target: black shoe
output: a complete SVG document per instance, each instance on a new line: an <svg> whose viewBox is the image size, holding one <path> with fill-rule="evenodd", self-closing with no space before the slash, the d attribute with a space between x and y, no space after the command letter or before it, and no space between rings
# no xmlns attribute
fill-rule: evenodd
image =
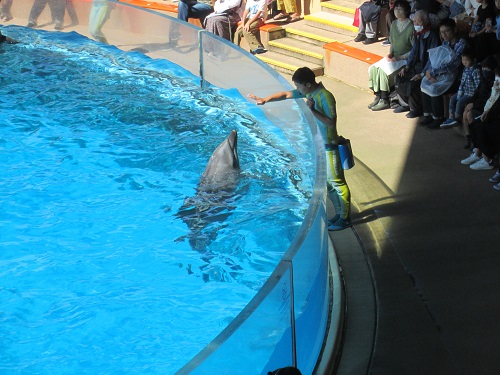
<svg viewBox="0 0 500 375"><path fill-rule="evenodd" d="M398 106L400 107L395 108L393 112L395 113L399 113L408 112L410 110L409 107L403 106Z"/></svg>
<svg viewBox="0 0 500 375"><path fill-rule="evenodd" d="M433 116L424 116L423 119L420 120L418 124L421 126L426 126L430 124L434 121L432 117Z"/></svg>
<svg viewBox="0 0 500 375"><path fill-rule="evenodd" d="M430 131L439 130L441 129L441 123L445 120L441 118L437 118L439 119L435 119L429 124L428 124L426 129Z"/></svg>
<svg viewBox="0 0 500 375"><path fill-rule="evenodd" d="M421 115L422 114L415 111L411 110L410 111L410 112L406 114L406 117L411 119L420 117Z"/></svg>
<svg viewBox="0 0 500 375"><path fill-rule="evenodd" d="M364 45L367 45L372 44L377 42L377 38L366 38L363 42Z"/></svg>
<svg viewBox="0 0 500 375"><path fill-rule="evenodd" d="M366 38L367 37L363 34L358 34L356 38L355 37L354 42L361 42L365 40Z"/></svg>

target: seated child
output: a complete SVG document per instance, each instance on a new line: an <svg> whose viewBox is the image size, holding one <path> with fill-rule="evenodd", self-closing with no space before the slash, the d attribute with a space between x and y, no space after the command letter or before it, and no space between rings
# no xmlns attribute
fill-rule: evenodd
<svg viewBox="0 0 500 375"><path fill-rule="evenodd" d="M447 128L455 126L461 118L465 107L472 99L479 85L481 78L481 67L476 63L473 50L469 48L465 48L462 54L462 63L464 67L458 92L450 98L449 107L449 118L440 125L441 128Z"/></svg>
<svg viewBox="0 0 500 375"><path fill-rule="evenodd" d="M247 0L241 23L236 31L234 38L234 44L239 45L241 41L241 37L244 36L250 47L250 52L253 54L260 54L268 51L263 46L258 37L260 27L264 22L267 17L267 0Z"/></svg>

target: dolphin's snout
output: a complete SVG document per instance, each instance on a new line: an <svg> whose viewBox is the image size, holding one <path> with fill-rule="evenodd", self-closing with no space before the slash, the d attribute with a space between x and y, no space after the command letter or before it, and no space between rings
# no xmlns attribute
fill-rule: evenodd
<svg viewBox="0 0 500 375"><path fill-rule="evenodd" d="M236 150L237 148L237 134L236 130L232 130L228 138L228 141L231 148L232 149Z"/></svg>

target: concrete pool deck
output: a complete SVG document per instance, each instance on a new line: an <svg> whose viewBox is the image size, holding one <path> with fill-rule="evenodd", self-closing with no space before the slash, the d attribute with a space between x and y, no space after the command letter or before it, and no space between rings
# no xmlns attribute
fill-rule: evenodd
<svg viewBox="0 0 500 375"><path fill-rule="evenodd" d="M347 306L346 337L338 374L496 374L500 366L498 351L500 344L500 222L500 194L488 180L497 170L475 171L459 162L471 153L463 148L463 138L456 129L429 131L417 125L417 121L389 110L374 112L366 108L372 99L372 94L324 77L318 77L336 96L339 116L339 132L351 141L357 165L345 174L351 190L353 203L353 228L338 232L330 232L346 282Z"/></svg>

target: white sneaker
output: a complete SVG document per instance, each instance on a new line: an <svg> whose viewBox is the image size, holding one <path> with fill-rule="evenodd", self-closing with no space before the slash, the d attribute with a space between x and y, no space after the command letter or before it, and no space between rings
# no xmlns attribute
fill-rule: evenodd
<svg viewBox="0 0 500 375"><path fill-rule="evenodd" d="M491 164L487 162L484 158L481 158L481 159L473 164L470 165L470 168L474 170L486 170L493 169L494 167L492 163Z"/></svg>
<svg viewBox="0 0 500 375"><path fill-rule="evenodd" d="M490 182L495 183L499 183L500 181L500 171L497 171L494 176L489 179Z"/></svg>
<svg viewBox="0 0 500 375"><path fill-rule="evenodd" d="M470 156L465 159L464 158L461 162L461 164L466 165L470 165L482 159L482 158L478 156L473 152Z"/></svg>
<svg viewBox="0 0 500 375"><path fill-rule="evenodd" d="M500 183L496 183L498 184L493 185L493 187L495 190L499 190L500 192Z"/></svg>

